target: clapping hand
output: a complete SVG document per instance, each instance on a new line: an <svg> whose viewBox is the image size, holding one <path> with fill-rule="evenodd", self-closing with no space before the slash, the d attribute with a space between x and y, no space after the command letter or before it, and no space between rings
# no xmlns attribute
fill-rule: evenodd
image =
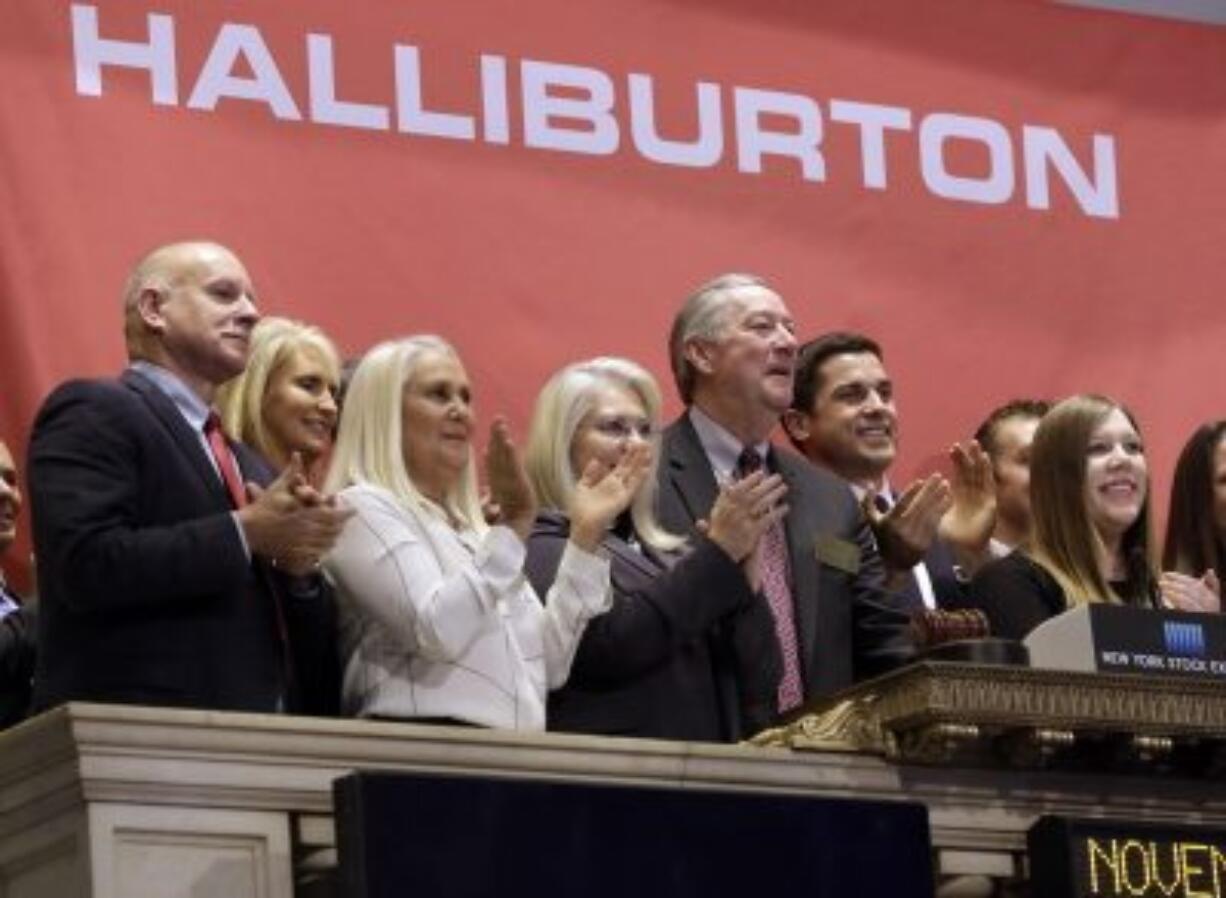
<svg viewBox="0 0 1226 898"><path fill-rule="evenodd" d="M942 517L950 508L952 500L950 486L943 476L935 473L913 482L901 493L888 511L880 512L874 504L875 493L866 493L860 505L871 527L883 559L890 569L897 572L908 570L921 560L935 540Z"/></svg>
<svg viewBox="0 0 1226 898"><path fill-rule="evenodd" d="M249 504L236 513L251 552L272 559L281 568L294 575L305 575L316 570L320 558L330 550L353 511L340 505L334 496L325 496L308 483L300 454L294 453L287 468L266 489L248 482Z"/></svg>
<svg viewBox="0 0 1226 898"><path fill-rule="evenodd" d="M641 487L650 469L652 454L651 445L640 443L627 447L616 464L611 467L593 458L584 469L574 491L567 513L570 521L570 539L585 550L594 552L618 516L628 508Z"/></svg>
<svg viewBox="0 0 1226 898"><path fill-rule="evenodd" d="M734 560L741 563L752 588L758 589L760 585L759 549L762 535L787 514L788 507L784 501L788 488L779 475L769 475L764 471L757 471L745 477L727 484L722 487L708 519L697 522L700 531L719 546Z"/></svg>
<svg viewBox="0 0 1226 898"><path fill-rule="evenodd" d="M493 526L499 523L502 517L501 509L497 503L493 501L490 491L487 487L481 494L479 499L482 516L487 525Z"/></svg>
<svg viewBox="0 0 1226 898"><path fill-rule="evenodd" d="M1195 612L1219 612L1221 608L1221 588L1219 580L1214 570L1210 568L1200 579L1177 572L1163 572L1158 580L1162 603L1165 607L1179 610Z"/></svg>
<svg viewBox="0 0 1226 898"><path fill-rule="evenodd" d="M497 416L491 426L490 438L485 457L485 465L489 491L489 496L484 509L487 516L496 514L496 522L507 526L526 541L537 513L537 500L518 453L510 437L506 421L503 417Z"/></svg>
<svg viewBox="0 0 1226 898"><path fill-rule="evenodd" d="M952 504L940 520L939 535L958 552L959 561L973 571L984 559L996 522L996 490L990 459L975 440L965 443L954 444L949 453L954 469L952 484Z"/></svg>

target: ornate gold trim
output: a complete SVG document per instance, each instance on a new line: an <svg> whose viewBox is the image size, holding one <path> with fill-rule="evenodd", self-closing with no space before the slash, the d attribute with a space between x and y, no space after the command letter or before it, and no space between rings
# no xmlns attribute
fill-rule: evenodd
<svg viewBox="0 0 1226 898"><path fill-rule="evenodd" d="M1226 684L1172 677L1088 673L960 663L929 662L915 665L860 685L811 708L791 723L759 735L752 743L806 750L868 751L911 763L966 761L968 756L1014 764L1048 764L1088 746L1112 742L1112 761L1149 764L1178 763L1182 751L1193 746L1209 757L1217 746L1226 745Z"/></svg>

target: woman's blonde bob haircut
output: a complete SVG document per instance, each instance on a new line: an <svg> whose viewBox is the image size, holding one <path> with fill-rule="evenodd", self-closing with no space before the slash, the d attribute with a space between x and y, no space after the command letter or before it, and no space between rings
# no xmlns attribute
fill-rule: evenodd
<svg viewBox="0 0 1226 898"><path fill-rule="evenodd" d="M1147 601L1155 581L1151 556L1150 521L1150 483L1146 475L1146 496L1136 520L1123 534L1121 549L1130 582L1146 593L1138 596L1120 596L1111 587L1101 569L1100 561L1107 549L1089 517L1086 494L1087 453L1094 430L1114 411L1121 411L1140 434L1134 417L1124 406L1104 396L1083 394L1070 397L1055 405L1042 419L1033 440L1030 470L1030 487L1034 532L1029 554L1052 574L1063 589L1070 606L1092 602Z"/></svg>
<svg viewBox="0 0 1226 898"><path fill-rule="evenodd" d="M415 486L406 467L404 452L403 401L405 386L412 380L423 360L430 354L444 354L460 360L452 346L438 336L419 335L379 344L366 353L354 372L346 394L344 411L324 488L328 494L352 485L372 485L386 490L401 500L420 509L426 509L432 504ZM483 533L487 528L481 513L472 448L457 484L444 500L445 511L464 528Z"/></svg>
<svg viewBox="0 0 1226 898"><path fill-rule="evenodd" d="M274 463L286 463L295 448L278 445L270 433L264 415L264 401L269 386L277 372L299 351L315 352L323 363L334 392L339 383L340 365L336 348L330 339L317 327L286 318L270 317L260 320L252 331L249 358L244 372L221 386L218 391L216 401L224 430L232 439L245 443Z"/></svg>
<svg viewBox="0 0 1226 898"><path fill-rule="evenodd" d="M642 404L653 429L651 469L631 504L630 513L637 535L645 544L662 551L672 551L685 544L684 538L667 532L657 521L654 510L660 438L658 432L661 398L657 383L644 368L629 360L611 357L600 357L567 366L556 373L543 388L536 402L525 450L526 468L541 504L564 512L568 508L581 472L575 471L572 462L573 443L580 426L596 406L602 388L612 386L624 388L637 397Z"/></svg>

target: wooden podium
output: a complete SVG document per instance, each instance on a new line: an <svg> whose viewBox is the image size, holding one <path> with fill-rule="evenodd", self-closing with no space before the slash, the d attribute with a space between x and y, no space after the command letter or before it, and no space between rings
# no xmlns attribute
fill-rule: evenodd
<svg viewBox="0 0 1226 898"><path fill-rule="evenodd" d="M785 747L727 746L545 734L534 735L393 723L75 704L56 709L0 735L0 894L8 898L316 898L335 895L335 837L332 821L332 783L338 777L358 769L427 772L662 787L921 801L928 807L939 896L987 894L993 882L1023 880L1026 831L1040 814L1226 826L1226 784L1201 778L1099 772L970 768L891 761L877 752L844 750L834 741L803 751Z"/></svg>

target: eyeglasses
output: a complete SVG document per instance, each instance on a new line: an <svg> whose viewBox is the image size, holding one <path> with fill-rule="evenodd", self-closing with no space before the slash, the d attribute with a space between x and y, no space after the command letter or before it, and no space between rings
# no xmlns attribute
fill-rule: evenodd
<svg viewBox="0 0 1226 898"><path fill-rule="evenodd" d="M601 434L615 440L629 439L633 435L644 441L648 441L652 438L654 431L652 423L646 419L622 417L612 417L610 418L599 418L592 424L592 428Z"/></svg>

